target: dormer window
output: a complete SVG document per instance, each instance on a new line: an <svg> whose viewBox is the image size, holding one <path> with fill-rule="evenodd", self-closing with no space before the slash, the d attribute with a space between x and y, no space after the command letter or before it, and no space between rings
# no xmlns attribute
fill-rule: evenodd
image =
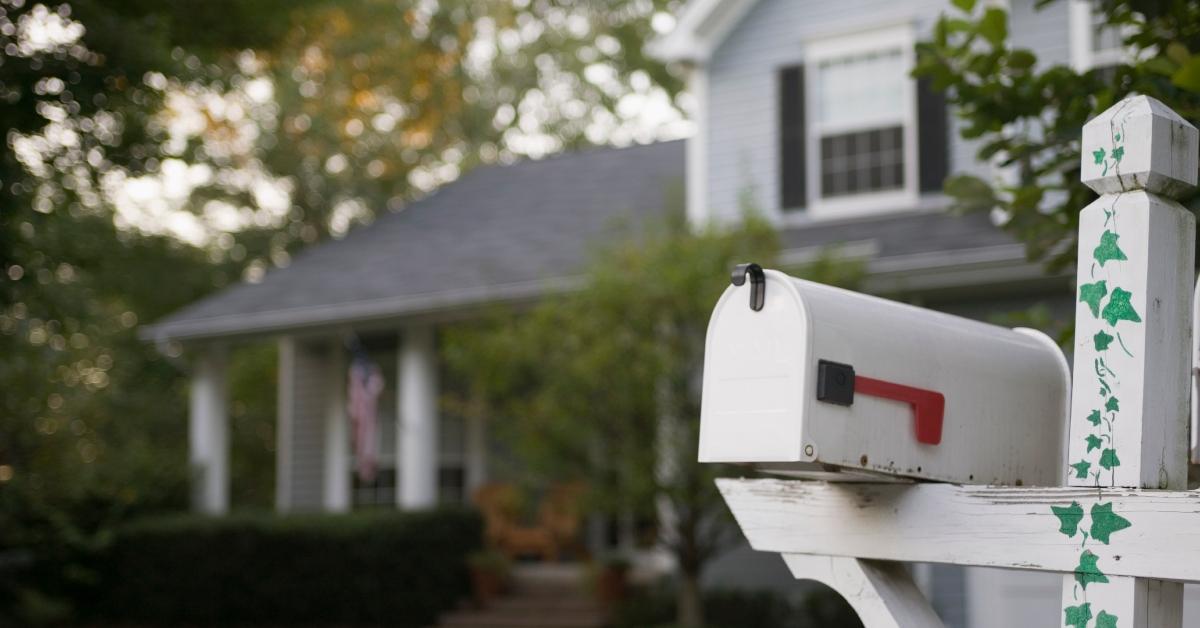
<svg viewBox="0 0 1200 628"><path fill-rule="evenodd" d="M889 191L902 191L905 187L905 125L910 117L907 68L902 48L885 48L830 57L820 61L814 82L815 116L812 132L818 155L818 188L821 199L827 199Z"/></svg>
<svg viewBox="0 0 1200 628"><path fill-rule="evenodd" d="M920 193L940 191L946 170L948 148L944 99L909 77L914 60L912 27L904 26L860 32L847 36L814 40L804 46L804 63L780 70L781 154L781 204L785 211L802 210L813 218L848 216L916 208Z"/></svg>

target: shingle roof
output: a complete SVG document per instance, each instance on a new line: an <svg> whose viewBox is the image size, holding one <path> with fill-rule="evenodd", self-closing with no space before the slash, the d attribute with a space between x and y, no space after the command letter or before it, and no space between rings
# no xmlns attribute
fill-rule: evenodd
<svg viewBox="0 0 1200 628"><path fill-rule="evenodd" d="M622 219L663 212L673 185L682 190L685 162L684 141L672 141L619 149L603 148L510 165L477 168L441 190L399 212L383 215L370 225L354 229L345 238L323 243L299 253L286 268L272 270L258 283L242 283L219 292L182 309L143 331L143 335L153 339L210 337L393 316L497 300L533 296L576 275L586 258L589 245L618 227Z"/></svg>
<svg viewBox="0 0 1200 628"><path fill-rule="evenodd" d="M478 168L429 197L354 230L343 239L322 243L299 253L288 267L269 271L261 282L235 285L197 302L142 330L148 339L199 339L383 319L457 309L499 301L528 299L577 282L591 246L608 238L625 223L665 212L673 188L682 189L685 166L685 142L675 141L633 147L596 149L513 165ZM938 212L917 212L841 221L821 221L784 230L784 248L796 252L839 243L862 244L872 272L901 273L967 263L1009 264L1020 259L1020 247L980 215L957 217Z"/></svg>

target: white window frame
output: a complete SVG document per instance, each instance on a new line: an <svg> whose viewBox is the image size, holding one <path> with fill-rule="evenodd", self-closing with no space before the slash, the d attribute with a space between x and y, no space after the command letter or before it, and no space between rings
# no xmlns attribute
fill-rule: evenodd
<svg viewBox="0 0 1200 628"><path fill-rule="evenodd" d="M815 115L819 106L819 65L823 60L885 49L899 48L906 74L915 64L915 37L912 23L904 24L859 31L853 34L809 40L804 47L806 112L809 118L806 122L806 186L808 197L807 216L812 219L834 219L910 210L918 205L918 145L916 98L916 81L910 77L905 82L898 120L901 124L904 144L904 186L897 190L864 193L828 198L822 198L820 141L823 134L848 132L875 127L841 126L824 128Z"/></svg>
<svg viewBox="0 0 1200 628"><path fill-rule="evenodd" d="M1130 50L1122 46L1097 51L1093 49L1094 29L1094 3L1090 0L1069 0L1070 65L1078 72L1085 72L1094 68L1127 63L1135 59Z"/></svg>

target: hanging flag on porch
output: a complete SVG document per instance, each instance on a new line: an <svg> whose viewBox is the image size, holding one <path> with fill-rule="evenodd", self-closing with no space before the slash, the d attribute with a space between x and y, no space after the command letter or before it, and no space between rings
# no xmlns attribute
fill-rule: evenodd
<svg viewBox="0 0 1200 628"><path fill-rule="evenodd" d="M356 473L361 481L369 482L375 479L378 450L378 401L385 385L385 381L380 367L369 358L362 349L355 351L349 370L347 392L348 412L353 431L353 441L356 463Z"/></svg>

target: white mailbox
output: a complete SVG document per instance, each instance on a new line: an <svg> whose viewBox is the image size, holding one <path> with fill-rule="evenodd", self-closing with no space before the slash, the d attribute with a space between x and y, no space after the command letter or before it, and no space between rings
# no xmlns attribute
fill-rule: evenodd
<svg viewBox="0 0 1200 628"><path fill-rule="evenodd" d="M962 483L1059 486L1065 472L1062 452L1070 400L1070 372L1063 353L1051 339L1035 330L1012 330L791 277L750 264L734 269L734 283L717 302L707 331L699 453L700 462L753 463L766 470L820 476L832 471L849 480L862 472Z"/></svg>

